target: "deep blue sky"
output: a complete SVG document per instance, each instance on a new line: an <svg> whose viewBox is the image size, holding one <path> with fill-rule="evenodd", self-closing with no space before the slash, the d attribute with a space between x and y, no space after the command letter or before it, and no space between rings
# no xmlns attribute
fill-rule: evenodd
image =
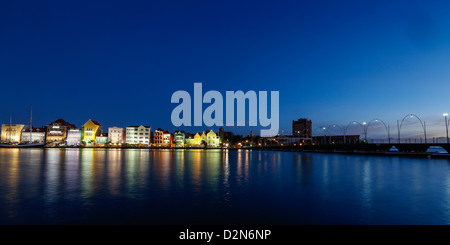
<svg viewBox="0 0 450 245"><path fill-rule="evenodd" d="M0 6L0 80L1 88L0 121L7 124L11 115L15 123L27 123L29 119L29 107L33 105L33 119L36 126L45 125L60 118L80 126L90 118L99 121L104 127L142 124L174 131L169 115L176 105L170 103L171 94L177 90L187 90L193 95L193 82L202 82L204 91L217 90L225 94L226 90L280 91L280 133L291 133L291 120L305 117L312 120L314 128L331 124L345 125L354 120L362 122L379 117L395 129L397 120L410 113L416 114L426 121L430 135L444 136L445 131L442 114L450 111L450 5L445 1L359 1L97 1L1 1ZM255 128L226 128L237 133L248 134L249 130L260 131ZM419 129L418 121L410 120L409 130ZM199 128L181 128L193 132Z"/></svg>

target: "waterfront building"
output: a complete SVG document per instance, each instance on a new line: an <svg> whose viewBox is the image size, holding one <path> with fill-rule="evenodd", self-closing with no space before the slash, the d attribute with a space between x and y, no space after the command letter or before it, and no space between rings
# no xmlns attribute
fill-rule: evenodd
<svg viewBox="0 0 450 245"><path fill-rule="evenodd" d="M186 132L184 132L185 136L184 145L186 147L192 147L194 144L194 135L190 133ZM175 139L175 136L174 137Z"/></svg>
<svg viewBox="0 0 450 245"><path fill-rule="evenodd" d="M47 125L46 143L50 145L56 146L57 145L65 145L66 143L67 136L68 130L72 129L76 129L76 125L69 123L62 119L59 119Z"/></svg>
<svg viewBox="0 0 450 245"><path fill-rule="evenodd" d="M45 143L46 131L46 129L44 128L33 128L30 133L30 130L25 128L23 130L22 128L21 142L24 143Z"/></svg>
<svg viewBox="0 0 450 245"><path fill-rule="evenodd" d="M207 134L206 139L207 147L211 147L215 148L216 147L220 147L221 141L220 142L220 137L213 132L213 130L210 130Z"/></svg>
<svg viewBox="0 0 450 245"><path fill-rule="evenodd" d="M224 129L222 126L219 130L219 135L221 142L225 144L226 143L230 143L231 140L232 142L233 134L233 133L228 131L224 131Z"/></svg>
<svg viewBox="0 0 450 245"><path fill-rule="evenodd" d="M67 135L66 145L69 146L80 146L81 144L81 130L79 129L69 129Z"/></svg>
<svg viewBox="0 0 450 245"><path fill-rule="evenodd" d="M292 135L296 137L307 138L312 138L312 125L311 120L305 119L306 118L302 118L295 121L294 119L292 122Z"/></svg>
<svg viewBox="0 0 450 245"><path fill-rule="evenodd" d="M158 147L172 147L173 135L169 132L160 128L158 128L154 133L154 145Z"/></svg>
<svg viewBox="0 0 450 245"><path fill-rule="evenodd" d="M185 138L186 136L184 131L176 131L174 135L174 139L175 147L184 147L185 145ZM193 139L192 140L193 142Z"/></svg>
<svg viewBox="0 0 450 245"><path fill-rule="evenodd" d="M160 147L162 146L163 142L163 140L164 130L160 128L158 128L158 129L154 131L154 140L153 142L155 146Z"/></svg>
<svg viewBox="0 0 450 245"><path fill-rule="evenodd" d="M165 147L173 147L173 135L169 132L165 130L163 134L163 141L162 146Z"/></svg>
<svg viewBox="0 0 450 245"><path fill-rule="evenodd" d="M194 138L191 136L187 137L189 138L185 138L185 146L188 147L193 147L194 145Z"/></svg>
<svg viewBox="0 0 450 245"><path fill-rule="evenodd" d="M82 144L87 146L91 146L95 144L96 142L96 137L100 135L102 131L102 126L96 121L89 119L82 127L81 138Z"/></svg>
<svg viewBox="0 0 450 245"><path fill-rule="evenodd" d="M115 146L121 146L126 143L126 135L125 130L124 128L114 127L109 127L108 130L108 141L110 145Z"/></svg>
<svg viewBox="0 0 450 245"><path fill-rule="evenodd" d="M189 147L199 147L201 143L201 137L197 132L195 135L189 134L186 135L185 141L185 145Z"/></svg>
<svg viewBox="0 0 450 245"><path fill-rule="evenodd" d="M149 126L145 126L142 125L138 126L130 126L126 127L126 144L130 146L150 146L151 144L151 127Z"/></svg>
<svg viewBox="0 0 450 245"><path fill-rule="evenodd" d="M22 133L23 129L26 129L30 127L28 125L20 124L2 124L1 139L2 143L21 143Z"/></svg>
<svg viewBox="0 0 450 245"><path fill-rule="evenodd" d="M201 144L201 135L200 137L199 133L196 133L194 136L194 145L196 146L200 146Z"/></svg>
<svg viewBox="0 0 450 245"><path fill-rule="evenodd" d="M206 146L207 144L207 137L204 131L203 131L200 137L200 145L202 146Z"/></svg>
<svg viewBox="0 0 450 245"><path fill-rule="evenodd" d="M103 147L108 145L108 134L106 133L100 133L100 135L96 136L95 141L96 139L95 146L101 146Z"/></svg>

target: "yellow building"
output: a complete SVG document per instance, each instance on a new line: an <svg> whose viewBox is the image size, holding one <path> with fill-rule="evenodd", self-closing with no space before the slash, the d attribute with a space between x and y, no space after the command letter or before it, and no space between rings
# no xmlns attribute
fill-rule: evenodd
<svg viewBox="0 0 450 245"><path fill-rule="evenodd" d="M194 139L191 137L187 138L185 138L185 140L184 145L188 147L190 147L194 146Z"/></svg>
<svg viewBox="0 0 450 245"><path fill-rule="evenodd" d="M201 143L201 137L197 132L194 136L194 145L199 146Z"/></svg>
<svg viewBox="0 0 450 245"><path fill-rule="evenodd" d="M22 130L24 129L25 125L23 124L2 124L1 139L2 142L7 143L19 143L21 142Z"/></svg>
<svg viewBox="0 0 450 245"><path fill-rule="evenodd" d="M207 137L205 133L206 132L202 132L202 135L200 137L200 145L202 145L202 146L207 144Z"/></svg>
<svg viewBox="0 0 450 245"><path fill-rule="evenodd" d="M213 131L214 130L210 130L207 134L206 139L207 137L206 142L208 147L220 147L220 137L216 135Z"/></svg>
<svg viewBox="0 0 450 245"><path fill-rule="evenodd" d="M186 138L185 139L185 145L189 147L196 147L200 146L201 142L201 137L197 132L192 138L192 135L191 135Z"/></svg>
<svg viewBox="0 0 450 245"><path fill-rule="evenodd" d="M100 135L102 131L102 128L100 124L96 121L89 119L89 121L85 123L82 127L81 138L83 144L86 145L90 146L96 143L96 137Z"/></svg>

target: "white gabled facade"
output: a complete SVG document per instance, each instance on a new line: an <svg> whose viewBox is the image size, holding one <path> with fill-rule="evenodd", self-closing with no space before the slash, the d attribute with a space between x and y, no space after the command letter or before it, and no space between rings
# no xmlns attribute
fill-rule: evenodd
<svg viewBox="0 0 450 245"><path fill-rule="evenodd" d="M110 144L118 146L124 144L126 140L126 136L125 129L123 128L115 127L112 127L108 128L108 142L110 142Z"/></svg>
<svg viewBox="0 0 450 245"><path fill-rule="evenodd" d="M150 126L146 126L140 125L142 126L130 126L126 127L126 144L129 145L141 145L150 146L151 144L151 128Z"/></svg>

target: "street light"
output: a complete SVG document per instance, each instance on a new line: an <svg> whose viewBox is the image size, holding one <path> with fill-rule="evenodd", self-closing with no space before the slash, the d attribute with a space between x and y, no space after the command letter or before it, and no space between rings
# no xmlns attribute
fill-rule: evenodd
<svg viewBox="0 0 450 245"><path fill-rule="evenodd" d="M316 128L315 128L312 133L314 136L316 131L316 130L320 129L323 130L324 144L326 140L326 130L327 128L323 126L321 126Z"/></svg>
<svg viewBox="0 0 450 245"><path fill-rule="evenodd" d="M408 116L412 118L415 117L418 119L421 124L422 127L424 132L425 143L427 143L426 129L426 125L424 121L421 120L418 116L413 114L408 114L410 115L407 115L402 119L400 123L399 122L397 119L398 135L398 143L400 143L400 133L402 125L404 121Z"/></svg>
<svg viewBox="0 0 450 245"><path fill-rule="evenodd" d="M443 115L445 120L446 132L447 145L448 144L449 144L448 128L449 124L448 126L448 118L447 120L448 113L444 113Z"/></svg>
<svg viewBox="0 0 450 245"><path fill-rule="evenodd" d="M354 122L349 123L346 127L347 130L349 126L353 124L354 125L358 124L363 130L365 138L364 140L367 140L367 127L368 125L366 126L367 123L366 122L360 123L356 121L352 121Z"/></svg>
<svg viewBox="0 0 450 245"><path fill-rule="evenodd" d="M377 122L381 122L384 126L387 132L388 137L388 141L390 144L390 129L389 125L386 125L386 124L383 120L376 118L374 119L373 119L367 124L366 131L367 132L369 127L373 121Z"/></svg>
<svg viewBox="0 0 450 245"><path fill-rule="evenodd" d="M326 127L322 127L322 128L324 131L324 144L326 144Z"/></svg>

